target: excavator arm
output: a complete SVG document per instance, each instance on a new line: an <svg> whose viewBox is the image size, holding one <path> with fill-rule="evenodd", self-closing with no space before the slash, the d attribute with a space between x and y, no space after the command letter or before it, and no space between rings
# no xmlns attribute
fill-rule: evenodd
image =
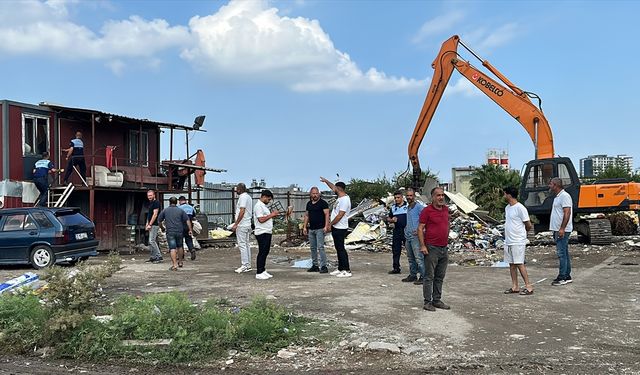
<svg viewBox="0 0 640 375"><path fill-rule="evenodd" d="M438 55L432 64L434 71L430 86L419 117L411 138L408 149L409 158L413 169L413 184L416 189L420 188L419 183L421 175L421 170L418 155L419 148L451 76L455 69L486 95L518 121L528 133L535 147L535 159L553 158L554 154L553 138L550 126L540 108L532 103L530 98L536 95L521 90L513 84L487 61L482 59L462 43L456 34L443 43ZM502 81L504 85L499 83L474 67L468 62L459 57L457 50L460 44L481 61L483 66Z"/></svg>

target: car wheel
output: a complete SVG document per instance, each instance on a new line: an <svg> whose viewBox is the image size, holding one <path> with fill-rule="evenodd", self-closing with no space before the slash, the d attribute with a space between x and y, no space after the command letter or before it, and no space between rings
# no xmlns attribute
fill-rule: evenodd
<svg viewBox="0 0 640 375"><path fill-rule="evenodd" d="M30 262L33 267L37 269L40 269L48 267L54 264L55 260L55 256L52 250L47 246L36 246L31 252L30 258Z"/></svg>

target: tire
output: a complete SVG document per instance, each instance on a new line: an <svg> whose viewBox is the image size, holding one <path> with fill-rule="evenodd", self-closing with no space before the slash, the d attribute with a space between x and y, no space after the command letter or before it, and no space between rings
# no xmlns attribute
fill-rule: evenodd
<svg viewBox="0 0 640 375"><path fill-rule="evenodd" d="M29 260L32 266L36 269L40 269L52 266L55 262L55 255L51 249L47 246L41 245L37 246L31 251Z"/></svg>

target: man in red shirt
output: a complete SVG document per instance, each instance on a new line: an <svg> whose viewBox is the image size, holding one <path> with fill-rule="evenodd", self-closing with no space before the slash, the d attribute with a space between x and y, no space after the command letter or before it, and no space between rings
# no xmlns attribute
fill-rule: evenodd
<svg viewBox="0 0 640 375"><path fill-rule="evenodd" d="M445 197L444 190L438 186L431 190L432 203L423 209L420 215L419 222L418 234L421 250L425 258L425 270L426 276L423 283L424 309L428 311L434 311L438 308L447 310L451 308L441 300L442 292L442 287L448 263L448 254L447 250L449 230L449 213L448 208L445 204Z"/></svg>

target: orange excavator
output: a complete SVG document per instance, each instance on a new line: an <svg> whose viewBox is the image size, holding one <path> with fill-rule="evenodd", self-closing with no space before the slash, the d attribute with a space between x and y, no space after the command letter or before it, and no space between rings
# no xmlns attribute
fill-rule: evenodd
<svg viewBox="0 0 640 375"><path fill-rule="evenodd" d="M454 35L443 43L439 53L432 64L434 71L430 86L408 148L409 157L413 170L413 180L414 188L419 188L421 173L418 152L420 146L453 71L457 71L514 118L526 131L534 144L535 159L527 163L522 179L520 190L520 200L527 208L530 214L535 215L539 222L535 226L536 232L548 229L553 198L550 194L548 185L551 178L558 177L562 179L565 190L572 196L574 207L574 215L584 215L619 211L640 210L640 183L630 183L623 179L600 180L592 184L582 184L570 159L565 157L555 157L552 130L541 109L541 100L536 94L520 89L509 80L487 61L481 58L461 41L458 36ZM611 244L611 226L608 219L596 218L583 218L575 221L574 228L594 244ZM473 66L457 53L459 44L482 63L484 67L503 83L497 81ZM537 105L533 103L532 99L537 100Z"/></svg>

